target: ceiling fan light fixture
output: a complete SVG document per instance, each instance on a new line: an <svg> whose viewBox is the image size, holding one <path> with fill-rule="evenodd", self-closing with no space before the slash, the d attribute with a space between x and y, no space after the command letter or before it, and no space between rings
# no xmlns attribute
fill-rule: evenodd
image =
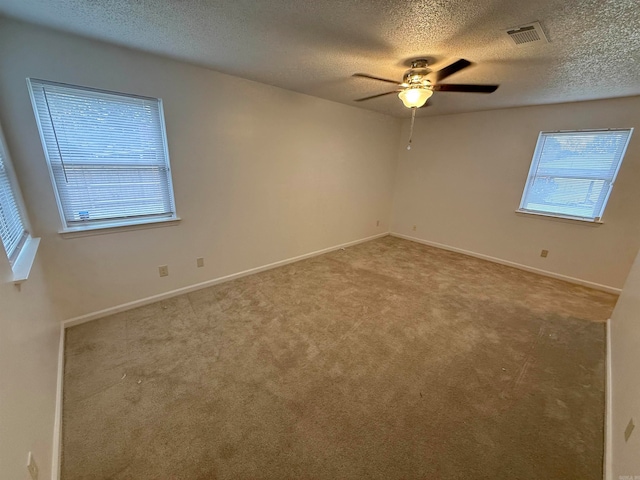
<svg viewBox="0 0 640 480"><path fill-rule="evenodd" d="M410 108L418 108L423 106L432 95L433 91L429 89L418 87L413 87L401 91L398 95L405 107Z"/></svg>

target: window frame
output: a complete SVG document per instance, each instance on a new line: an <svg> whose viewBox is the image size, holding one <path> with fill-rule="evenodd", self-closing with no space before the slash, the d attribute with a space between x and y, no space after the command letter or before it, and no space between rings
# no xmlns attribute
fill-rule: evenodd
<svg viewBox="0 0 640 480"><path fill-rule="evenodd" d="M163 100L160 98L120 92L109 90L40 79L29 76L26 80L36 122L54 193L62 227L58 232L65 238L71 238L80 236L157 227L177 225L181 220L177 212L166 130ZM107 219L103 221L93 221L85 225L81 224L70 225L65 215L64 209L55 176L54 169L49 154L31 81L49 85L110 95L140 99L157 102L158 108L160 133L167 172L167 188L173 209L171 216L136 216L131 218L115 219Z"/></svg>
<svg viewBox="0 0 640 480"><path fill-rule="evenodd" d="M515 213L558 219L589 223L594 224L603 224L602 219L620 169L625 157L627 149L633 133L634 127L629 128L611 128L541 131L539 133L528 173L519 206ZM620 158L610 182L610 186L605 196L599 216L591 217L584 217L559 213L534 210L527 209L523 207L530 189L537 177L536 174L541 158L542 152L544 145L543 137L546 135L559 134L606 132L616 132L614 131L629 132L624 146L621 151Z"/></svg>
<svg viewBox="0 0 640 480"><path fill-rule="evenodd" d="M3 242L2 255L1 268L5 282L6 281L12 282L19 287L21 283L27 280L34 262L41 239L32 237L32 229L28 217L26 208L9 151L2 127L0 125L0 154L2 155L4 168L6 172L10 190L19 213L22 226L26 233L26 237L22 241L14 259L10 259Z"/></svg>

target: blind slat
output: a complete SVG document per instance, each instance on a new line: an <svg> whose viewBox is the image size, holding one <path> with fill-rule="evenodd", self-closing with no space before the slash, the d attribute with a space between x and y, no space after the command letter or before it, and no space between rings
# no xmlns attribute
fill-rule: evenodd
<svg viewBox="0 0 640 480"><path fill-rule="evenodd" d="M108 92L29 79L35 111L38 115L40 132L60 202L63 217L67 226L97 222L114 222L138 218L175 217L175 210L160 100Z"/></svg>
<svg viewBox="0 0 640 480"><path fill-rule="evenodd" d="M524 210L595 220L601 217L630 138L633 129L575 132L542 132L539 137L526 186L523 195L520 208Z"/></svg>

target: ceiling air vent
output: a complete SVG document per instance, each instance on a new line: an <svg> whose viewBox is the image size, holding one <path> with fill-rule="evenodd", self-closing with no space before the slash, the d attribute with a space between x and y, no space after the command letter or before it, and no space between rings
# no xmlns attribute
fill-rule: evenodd
<svg viewBox="0 0 640 480"><path fill-rule="evenodd" d="M530 24L512 28L507 30L507 34L516 45L519 45L531 43L548 43L548 39L544 33L539 22L534 22Z"/></svg>

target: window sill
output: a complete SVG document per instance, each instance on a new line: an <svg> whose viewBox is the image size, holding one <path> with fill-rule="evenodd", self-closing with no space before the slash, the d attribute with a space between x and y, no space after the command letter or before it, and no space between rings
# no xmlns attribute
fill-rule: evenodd
<svg viewBox="0 0 640 480"><path fill-rule="evenodd" d="M35 238L29 237L23 246L21 251L12 268L13 274L11 280L14 284L18 286L28 279L32 267L35 260L38 247L40 242L40 238Z"/></svg>
<svg viewBox="0 0 640 480"><path fill-rule="evenodd" d="M542 217L551 220L559 221L569 223L577 223L586 225L597 226L604 224L601 220L590 219L578 217L567 216L555 214L546 213L530 211L526 210L518 209L514 213L525 215L530 215L538 217Z"/></svg>
<svg viewBox="0 0 640 480"><path fill-rule="evenodd" d="M147 220L128 223L108 223L92 225L84 227L73 227L64 229L58 232L64 238L74 238L87 236L100 235L128 231L164 227L175 226L179 224L181 220L178 216L172 218Z"/></svg>

